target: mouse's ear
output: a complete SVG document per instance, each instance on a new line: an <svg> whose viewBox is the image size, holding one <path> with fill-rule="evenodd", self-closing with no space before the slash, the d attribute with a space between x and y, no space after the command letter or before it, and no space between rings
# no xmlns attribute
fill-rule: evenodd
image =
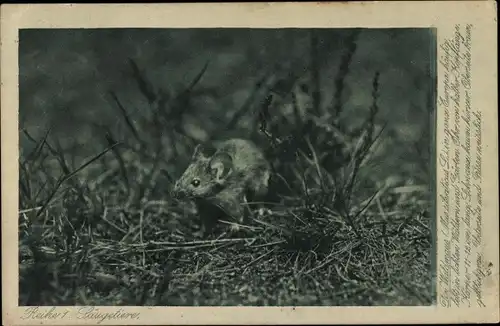
<svg viewBox="0 0 500 326"><path fill-rule="evenodd" d="M233 163L232 159L230 155L226 153L217 153L211 160L209 166L210 172L213 178L220 181L226 179L230 175L233 170Z"/></svg>
<svg viewBox="0 0 500 326"><path fill-rule="evenodd" d="M201 158L206 158L204 159L211 157L215 152L215 148L209 145L205 144L199 144L195 147L194 151L193 156L192 155L193 160Z"/></svg>

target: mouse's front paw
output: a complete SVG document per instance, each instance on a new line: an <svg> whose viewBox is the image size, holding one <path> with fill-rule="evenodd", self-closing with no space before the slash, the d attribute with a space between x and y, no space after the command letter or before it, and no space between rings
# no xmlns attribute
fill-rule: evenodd
<svg viewBox="0 0 500 326"><path fill-rule="evenodd" d="M258 216L261 217L265 216L266 215L271 215L272 213L273 212L269 209L265 208L259 208L258 211Z"/></svg>
<svg viewBox="0 0 500 326"><path fill-rule="evenodd" d="M230 232L237 232L241 230L241 228L239 224L231 224L230 228Z"/></svg>

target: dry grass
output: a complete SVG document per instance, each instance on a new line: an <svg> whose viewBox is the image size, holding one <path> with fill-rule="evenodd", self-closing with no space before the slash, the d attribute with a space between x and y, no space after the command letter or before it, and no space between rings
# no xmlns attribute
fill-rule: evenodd
<svg viewBox="0 0 500 326"><path fill-rule="evenodd" d="M265 148L274 168L273 180L269 202L270 214L255 215L250 224L241 227L238 234L229 233L222 222L218 238L200 239L197 235L198 225L195 213L189 205L173 201L169 195L170 185L181 165L186 163L195 140L189 138L179 127L183 119L189 116L193 91L206 70L206 65L191 83L175 94L169 94L150 84L141 69L131 61L132 75L150 107L132 115L115 92L110 94L110 101L120 115L127 131L117 132L96 123L96 130L102 133L102 151L77 165L48 133L41 139L35 139L25 130L24 137L35 144L35 150L20 157L20 305L430 305L433 299L431 279L431 225L430 198L427 187L411 187L402 182L399 188L377 177L377 168L369 164L378 141L384 137L383 128L376 123L378 94L381 88L378 73L373 78L373 102L362 125L349 128L341 124L342 102L341 92L355 45L351 45L344 57L335 83L338 90L329 104L318 90L317 65L312 65L312 108L299 107L292 95L293 114L287 116L276 114L276 89L266 88L260 80L249 101L218 129L227 132L242 129L238 124L248 112L252 112L247 135ZM297 75L287 80L289 87L281 92L290 95ZM210 139L227 137L210 132ZM265 76L277 76L274 71Z"/></svg>

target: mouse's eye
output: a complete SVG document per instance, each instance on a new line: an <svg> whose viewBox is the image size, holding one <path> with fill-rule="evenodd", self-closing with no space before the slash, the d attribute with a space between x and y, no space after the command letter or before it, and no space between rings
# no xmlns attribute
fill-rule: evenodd
<svg viewBox="0 0 500 326"><path fill-rule="evenodd" d="M194 179L191 183L194 187L198 187L200 184L200 180L198 179Z"/></svg>

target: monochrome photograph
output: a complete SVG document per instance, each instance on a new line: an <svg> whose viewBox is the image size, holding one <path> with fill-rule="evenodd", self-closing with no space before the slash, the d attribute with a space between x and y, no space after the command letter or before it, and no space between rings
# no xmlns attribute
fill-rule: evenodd
<svg viewBox="0 0 500 326"><path fill-rule="evenodd" d="M19 306L430 306L435 304L435 162L434 158L437 54L436 30L432 28L36 28L19 30L19 204L18 241L19 263Z"/></svg>

